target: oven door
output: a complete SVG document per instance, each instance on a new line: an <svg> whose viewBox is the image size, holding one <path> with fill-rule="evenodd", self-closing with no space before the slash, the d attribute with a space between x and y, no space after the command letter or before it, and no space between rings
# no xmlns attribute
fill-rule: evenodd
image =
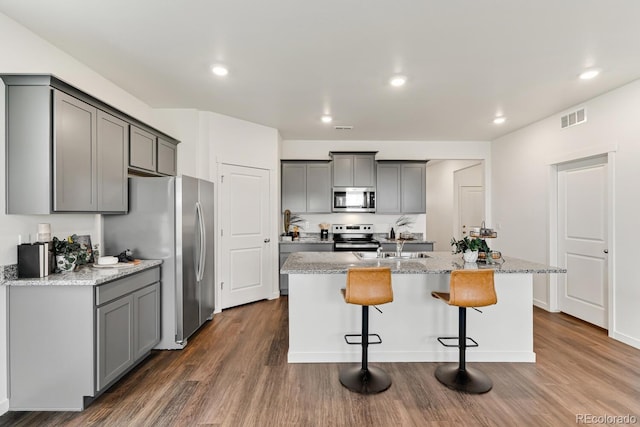
<svg viewBox="0 0 640 427"><path fill-rule="evenodd" d="M380 243L376 241L363 241L359 242L355 241L335 241L334 244L334 251L339 252L364 252L369 251L374 252L380 247Z"/></svg>

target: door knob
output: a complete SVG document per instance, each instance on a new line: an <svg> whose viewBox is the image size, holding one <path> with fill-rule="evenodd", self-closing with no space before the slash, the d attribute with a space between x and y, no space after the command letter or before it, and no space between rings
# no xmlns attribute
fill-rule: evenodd
<svg viewBox="0 0 640 427"><path fill-rule="evenodd" d="M604 252L606 254L608 254L608 249L604 249L603 253Z"/></svg>
<svg viewBox="0 0 640 427"><path fill-rule="evenodd" d="M270 242L270 238L265 238L264 241L264 243L269 243Z"/></svg>

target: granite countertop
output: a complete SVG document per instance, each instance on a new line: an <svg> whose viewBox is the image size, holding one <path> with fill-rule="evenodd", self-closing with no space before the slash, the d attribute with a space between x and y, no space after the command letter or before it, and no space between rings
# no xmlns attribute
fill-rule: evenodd
<svg viewBox="0 0 640 427"><path fill-rule="evenodd" d="M473 263L469 265L465 265L460 254L452 254L448 252L428 252L429 258L407 259L400 260L390 259L377 259L361 260L351 252L297 252L290 255L280 270L281 274L344 274L350 267L389 266L394 274L438 274L449 273L453 270L468 268L492 268L498 273L566 273L566 269L546 265L515 258L507 257L499 264L488 265L481 263Z"/></svg>
<svg viewBox="0 0 640 427"><path fill-rule="evenodd" d="M98 268L91 266L84 266L73 272L55 273L43 278L26 278L10 280L4 280L0 284L8 286L93 286L103 284L160 265L163 260L143 260L138 264L124 267L110 268Z"/></svg>

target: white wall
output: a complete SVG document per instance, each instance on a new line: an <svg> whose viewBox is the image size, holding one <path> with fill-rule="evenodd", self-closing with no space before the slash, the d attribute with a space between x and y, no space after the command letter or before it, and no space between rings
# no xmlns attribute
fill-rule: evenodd
<svg viewBox="0 0 640 427"><path fill-rule="evenodd" d="M454 207L454 172L481 163L477 160L435 160L427 163L426 174L427 211L426 222L427 233L430 239L435 241L434 250L439 251L447 251L451 250L450 241L454 234L457 213ZM479 182L483 181L480 176Z"/></svg>
<svg viewBox="0 0 640 427"><path fill-rule="evenodd" d="M636 239L628 237L636 234L640 204L640 194L638 166L640 162L640 121L637 116L640 109L640 80L581 104L586 107L588 122L565 129L560 129L560 116L567 113L562 112L497 140L492 145L493 208L495 224L499 226L501 250L509 255L545 263L550 261L553 253L550 240L550 199L552 164L602 153L615 149L613 218L614 230L609 249L609 262L613 270L612 293L613 318L609 328L609 335L640 349L640 318L637 307L640 300L640 287L638 283L638 271L634 257ZM548 306L551 297L548 277L535 275L534 298L537 305Z"/></svg>
<svg viewBox="0 0 640 427"><path fill-rule="evenodd" d="M40 38L4 15L0 15L0 73L40 73L53 74L109 104L162 130L162 128L153 122L152 110L145 104L113 84L95 72ZM63 237L74 233L91 235L94 243L101 240L101 229L99 216L90 214L78 215L46 215L40 216L6 215L5 196L5 104L3 100L0 104L0 265L16 264L17 260L17 251L18 235L35 237L37 224L41 222L51 223L53 235ZM0 286L0 414L8 409L7 390L6 352L7 348L6 333L6 288ZM0 81L0 99L5 100L5 86Z"/></svg>

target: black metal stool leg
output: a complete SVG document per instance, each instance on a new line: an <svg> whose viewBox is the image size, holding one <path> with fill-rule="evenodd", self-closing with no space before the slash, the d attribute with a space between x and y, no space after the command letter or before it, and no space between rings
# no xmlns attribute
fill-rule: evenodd
<svg viewBox="0 0 640 427"><path fill-rule="evenodd" d="M449 364L440 366L436 369L435 376L441 383L452 389L469 393L478 394L488 392L492 387L492 381L486 374L476 369L466 367L466 343L467 339L466 332L466 307L459 307L459 333L458 337L459 357L459 362L458 366Z"/></svg>
<svg viewBox="0 0 640 427"><path fill-rule="evenodd" d="M352 391L363 394L372 394L381 392L389 388L391 384L390 376L380 368L368 366L368 356L369 334L368 322L369 306L362 306L362 336L361 340L362 346L362 360L360 368L357 366L345 368L340 371L339 378L342 385Z"/></svg>

